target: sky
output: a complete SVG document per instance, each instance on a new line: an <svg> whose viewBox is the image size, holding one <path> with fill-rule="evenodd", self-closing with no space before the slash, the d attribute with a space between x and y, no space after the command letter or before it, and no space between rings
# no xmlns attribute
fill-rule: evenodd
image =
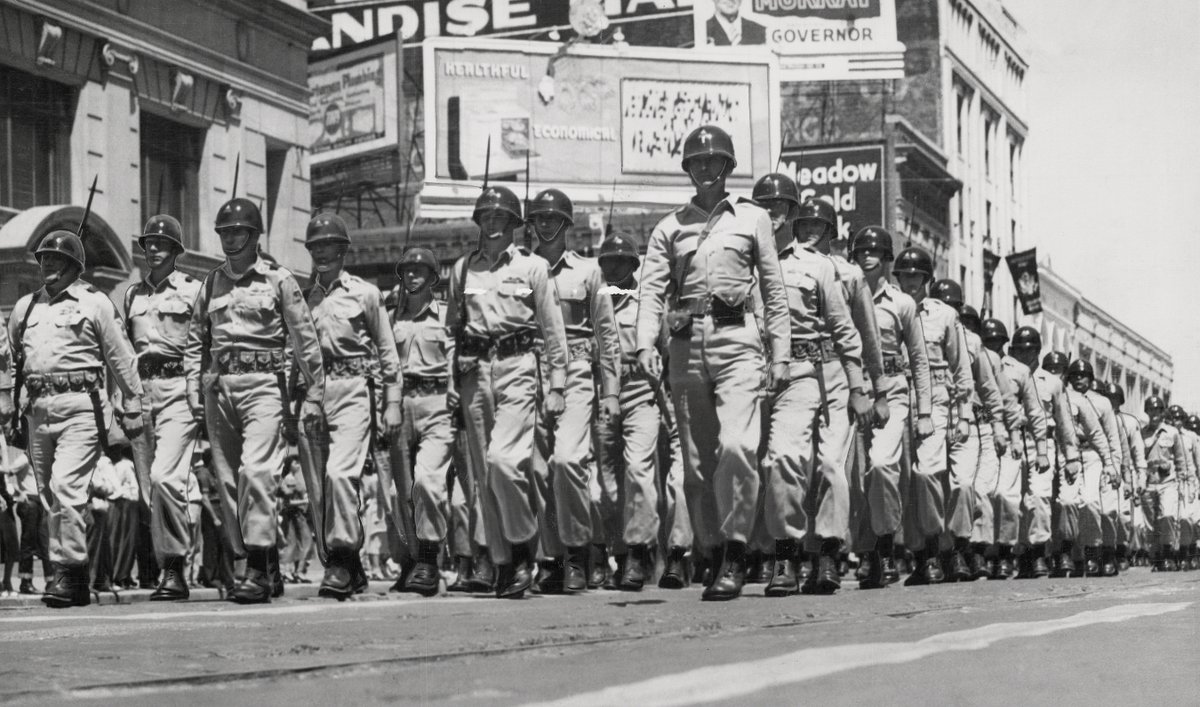
<svg viewBox="0 0 1200 707"><path fill-rule="evenodd" d="M1026 31L1029 134L1025 152L1029 219L1041 257L1049 256L1052 268L1083 292L1084 296L1173 356L1175 382L1172 401L1200 413L1200 287L1195 286L1200 267L1200 1L1186 0L1002 0Z"/></svg>

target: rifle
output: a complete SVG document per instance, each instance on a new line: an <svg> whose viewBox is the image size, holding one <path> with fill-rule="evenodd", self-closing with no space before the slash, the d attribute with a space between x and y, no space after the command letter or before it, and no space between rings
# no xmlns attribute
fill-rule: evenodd
<svg viewBox="0 0 1200 707"><path fill-rule="evenodd" d="M532 250L533 238L533 234L530 233L529 208L530 201L529 197L530 187L530 158L531 148L527 147L525 157L525 184L524 207L524 213L525 219L524 230L525 248Z"/></svg>
<svg viewBox="0 0 1200 707"><path fill-rule="evenodd" d="M455 351L451 366L450 377L456 394L461 391L460 361L463 339L467 323L467 316L465 304L465 281L468 269L468 262L472 253L466 253L459 271L459 282L456 292L449 293L455 300L457 320L454 324ZM485 161L485 172L482 189L486 191L490 175L490 134L487 141ZM459 412L454 414L452 418L457 419L461 413L461 400Z"/></svg>
<svg viewBox="0 0 1200 707"><path fill-rule="evenodd" d="M94 178L89 190L88 200L87 201L84 214L77 228L76 235L82 239L84 235L84 229L86 221L90 214L92 207L93 200L97 185L98 173Z"/></svg>
<svg viewBox="0 0 1200 707"><path fill-rule="evenodd" d="M616 179L613 179L612 188L610 195L610 199L608 215L605 227L605 237L610 236L614 229L613 221L615 202Z"/></svg>
<svg viewBox="0 0 1200 707"><path fill-rule="evenodd" d="M235 160L235 173L232 186L231 197L236 197L240 171L240 153L239 151Z"/></svg>

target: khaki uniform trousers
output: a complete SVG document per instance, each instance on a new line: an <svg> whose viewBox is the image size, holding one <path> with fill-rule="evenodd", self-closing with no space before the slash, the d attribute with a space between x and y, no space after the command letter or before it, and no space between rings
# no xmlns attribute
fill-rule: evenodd
<svg viewBox="0 0 1200 707"><path fill-rule="evenodd" d="M1022 489L1022 479L1031 465L1029 454L1033 453L1034 439L1023 430L1010 439L1010 448L999 460L999 474L995 485L990 492L989 496L994 515L994 542L1000 545L1014 546L1018 542L1020 529Z"/></svg>
<svg viewBox="0 0 1200 707"><path fill-rule="evenodd" d="M1116 545L1117 499L1118 495L1109 484L1102 483L1103 471L1103 463L1098 453L1089 447L1081 451L1083 469L1079 497L1077 503L1079 510L1079 540L1082 545L1092 547Z"/></svg>
<svg viewBox="0 0 1200 707"><path fill-rule="evenodd" d="M641 376L635 374L622 381L620 397L620 416L598 427L598 445L601 450L597 488L601 490L598 507L607 535L617 547L639 544L655 545L659 530L658 501L659 437L662 421L654 387Z"/></svg>
<svg viewBox="0 0 1200 707"><path fill-rule="evenodd" d="M452 469L446 480L449 489L449 541L452 554L462 557L472 557L478 548L486 543L474 481L480 474L472 473L470 447L465 431L454 428L453 420L451 424L452 446Z"/></svg>
<svg viewBox="0 0 1200 707"><path fill-rule="evenodd" d="M817 428L822 416L821 386L808 363L793 363L791 368L805 367L810 371L808 375L792 378L782 390L770 397L767 453L764 461L765 483L763 515L766 529L773 538L803 540L811 533L821 538L845 538L849 521L849 489L845 467L847 434L849 427L844 409L840 414L830 410L830 425Z"/></svg>
<svg viewBox="0 0 1200 707"><path fill-rule="evenodd" d="M1025 477L1020 513L1019 543L1023 546L1043 544L1051 541L1051 508L1055 470L1052 466L1044 472L1037 468L1035 459L1027 465L1028 472ZM1050 438L1048 454L1050 460L1061 459L1056 440Z"/></svg>
<svg viewBox="0 0 1200 707"><path fill-rule="evenodd" d="M88 563L87 536L87 511L91 478L101 451L99 435L92 402L88 393L71 392L54 395L42 395L33 399L27 411L29 430L29 458L45 506L48 510L48 558L51 562L73 565Z"/></svg>
<svg viewBox="0 0 1200 707"><path fill-rule="evenodd" d="M950 414L950 394L944 371L933 375L931 420L934 432L927 438L916 440L916 461L912 467L904 495L905 539L908 546L918 550L923 548L926 537L935 536L940 538L945 528L945 490L948 471L947 443Z"/></svg>
<svg viewBox="0 0 1200 707"><path fill-rule="evenodd" d="M1179 491L1177 482L1174 478L1163 481L1152 481L1148 483L1143 504L1151 529L1152 546L1168 545L1177 550L1179 546L1179 523L1178 519ZM1151 470L1151 478L1156 474Z"/></svg>
<svg viewBox="0 0 1200 707"><path fill-rule="evenodd" d="M324 404L330 439L324 484L324 536L327 549L357 551L363 544L363 529L359 515L362 472L370 449L372 409L371 392L366 379L362 377L327 377Z"/></svg>
<svg viewBox="0 0 1200 707"><path fill-rule="evenodd" d="M748 542L754 527L760 486L757 453L761 436L760 403L765 364L757 329L749 325L714 327L711 317L693 318L690 337L672 336L670 341L669 380L678 422L686 476L685 489L695 537L703 548L712 548L724 541Z"/></svg>
<svg viewBox="0 0 1200 707"><path fill-rule="evenodd" d="M539 455L549 473L549 493L543 493L542 505L545 509L545 516L542 520L544 550L550 557L561 556L567 547L582 547L592 542L592 482L595 461L592 446L592 435L596 401L595 382L590 361L579 357L568 363L564 396L564 411L555 422L552 434L546 427L546 420L540 418L536 437ZM551 433L553 437L553 449L549 449Z"/></svg>
<svg viewBox="0 0 1200 707"><path fill-rule="evenodd" d="M978 460L973 481L974 509L971 543L992 545L995 538L995 510L991 495L999 479L1001 461L995 449L995 434L991 423L980 423L972 431L978 435Z"/></svg>
<svg viewBox="0 0 1200 707"><path fill-rule="evenodd" d="M943 550L952 547L954 539L969 539L972 535L977 515L978 498L975 487L982 462L982 427L991 427L990 422L974 420L970 423L968 437L964 442L949 441L948 486L946 509L946 532L943 537Z"/></svg>
<svg viewBox="0 0 1200 707"><path fill-rule="evenodd" d="M659 468L667 471L661 475L660 512L660 533L663 537L663 545L668 548L689 548L693 545L694 533L685 491L686 476L678 427L673 407L664 400L660 409L662 417L659 450ZM660 391L659 396L665 395Z"/></svg>
<svg viewBox="0 0 1200 707"><path fill-rule="evenodd" d="M213 464L219 484L221 512L228 527L225 534L235 557L246 557L247 548L266 550L276 546L275 498L284 463L285 447L283 436L283 402L277 374L272 373L220 375L205 393L205 414L211 447Z"/></svg>
<svg viewBox="0 0 1200 707"><path fill-rule="evenodd" d="M854 446L852 508L853 547L857 553L875 550L877 537L887 535L899 536L903 529L902 469L909 463L905 455L905 441L910 433L910 393L907 379L902 375L892 375L881 379L882 390L886 395L890 413L887 424L882 428L872 430L869 448L863 441L857 441Z"/></svg>
<svg viewBox="0 0 1200 707"><path fill-rule="evenodd" d="M414 526L417 539L439 543L446 539L449 528L448 481L453 453L454 435L444 393L419 396L406 394L403 399L405 436L410 446L408 458L412 459L413 486L410 495L414 516ZM459 539L455 554L470 556L469 542ZM463 512L459 511L460 519L465 529L470 527L469 519L461 517Z"/></svg>
<svg viewBox="0 0 1200 707"><path fill-rule="evenodd" d="M467 436L474 458L470 465L480 475L475 480L486 546L495 564L511 564L511 544L527 543L538 534L539 484L533 462L536 420L542 414L538 407L538 363L536 353L530 352L497 360L480 360L476 367L461 374L461 400Z"/></svg>
<svg viewBox="0 0 1200 707"><path fill-rule="evenodd" d="M161 564L167 556L187 556L191 553L192 534L188 505L188 483L192 483L191 462L199 437L199 426L192 415L186 401L186 379L182 377L143 379L144 394L142 404L146 425L144 432L134 443L134 462L140 480L149 479L150 528L155 557Z"/></svg>

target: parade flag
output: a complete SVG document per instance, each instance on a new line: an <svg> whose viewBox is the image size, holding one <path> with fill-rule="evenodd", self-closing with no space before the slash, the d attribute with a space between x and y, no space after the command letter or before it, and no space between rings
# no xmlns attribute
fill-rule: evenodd
<svg viewBox="0 0 1200 707"><path fill-rule="evenodd" d="M1042 312L1042 306L1040 300L1040 286L1036 256L1036 247L1029 250L1011 254L1005 257L1024 313L1030 315Z"/></svg>

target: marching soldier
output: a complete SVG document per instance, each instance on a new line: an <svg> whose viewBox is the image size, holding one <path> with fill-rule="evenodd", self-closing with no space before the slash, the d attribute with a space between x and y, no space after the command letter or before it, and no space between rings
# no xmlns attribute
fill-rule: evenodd
<svg viewBox="0 0 1200 707"><path fill-rule="evenodd" d="M887 266L894 258L891 234L883 228L872 226L860 230L852 240L850 255L862 270L873 297L876 321L881 322L880 335L884 376L879 389L886 394L890 415L884 425L871 433L862 476L862 491L865 521L855 526L860 530L854 545L866 566L860 577L860 589L882 588L898 580L894 559L897 537L902 531L903 510L902 465L906 463L904 448L906 437L915 432L916 439L923 439L934 433L931 381L926 345L916 302L887 279ZM915 401L916 415L911 413Z"/></svg>
<svg viewBox="0 0 1200 707"><path fill-rule="evenodd" d="M41 601L53 608L88 605L90 601L85 511L92 472L106 444L107 428L102 390L108 373L125 397L122 425L130 439L142 433L142 385L137 372L135 353L120 327L115 309L107 296L78 278L86 268L84 246L77 235L60 229L45 236L35 252L44 286L19 300L7 325L17 363L16 377L23 379L28 401L22 412L28 424L28 453L48 512L49 554L55 573L48 581ZM0 389L0 415L11 414L11 399ZM0 377L0 387L9 380Z"/></svg>
<svg viewBox="0 0 1200 707"><path fill-rule="evenodd" d="M1168 420L1179 430L1184 442L1187 473L1181 476L1179 483L1180 487L1179 514L1180 546L1176 561L1177 568L1181 571L1192 569L1191 562L1197 537L1193 514L1196 492L1196 486L1198 467L1197 463L1200 459L1200 442L1192 431L1187 426L1187 415L1181 406L1171 405L1168 410Z"/></svg>
<svg viewBox="0 0 1200 707"><path fill-rule="evenodd" d="M312 218L307 227L305 246L312 259L314 279L305 296L320 342L325 381L324 411L326 424L331 432L321 493L310 495L310 501L322 504L321 512L312 514L324 524L314 531L323 535L327 556L319 596L343 600L356 592L355 579L361 584L360 551L364 538L358 515L362 471L375 439L382 434L390 439L398 433L402 421L400 368L390 321L380 290L362 279L344 271L344 260L351 243L345 223L338 215L322 213ZM418 561L408 579L424 593L436 592L438 576L436 571L437 543L426 543L418 549ZM376 374L382 387L383 410L381 417L377 408Z"/></svg>
<svg viewBox="0 0 1200 707"><path fill-rule="evenodd" d="M1077 474L1081 466L1079 459L1078 440L1061 379L1038 376L1038 364L1042 343L1040 334L1033 327L1022 326L1014 332L1008 351L1013 360L1030 370L1028 381L1036 396L1047 424L1047 456L1071 467L1073 474ZM1021 568L1017 575L1020 579L1045 577L1051 572L1046 562L1047 547L1052 531L1052 502L1055 468L1051 466L1047 469L1029 473L1025 480L1020 511L1019 542L1024 550L1020 557Z"/></svg>
<svg viewBox="0 0 1200 707"><path fill-rule="evenodd" d="M454 431L446 400L449 379L448 344L446 333L445 307L433 298L433 289L440 280L438 260L429 249L412 247L402 255L396 269L400 279L400 300L394 315L393 330L399 355L399 368L403 372L404 424L411 431L403 437L414 450L412 467L413 471L412 504L417 544L417 562L402 589L426 595L433 595L438 590L437 554L448 533L447 479L454 452ZM459 578L465 585L474 565L468 542L459 545L456 562ZM458 464L456 482L462 487L467 470Z"/></svg>
<svg viewBox="0 0 1200 707"><path fill-rule="evenodd" d="M258 207L246 199L236 198L226 202L218 212L214 223L226 261L206 276L193 309L184 361L189 406L195 418L206 423L233 554L246 559L246 575L229 591L228 599L238 603L266 603L283 592L278 570L274 500L285 457L284 435L293 423L286 375L287 351L306 386L299 416L310 436L322 435L324 376L320 341L303 294L291 273L261 256L257 245L264 226Z"/></svg>
<svg viewBox="0 0 1200 707"><path fill-rule="evenodd" d="M801 203L795 223L796 236L801 243L828 257L834 266L855 328L861 340L862 366L870 381L870 391L861 375L856 381L849 381L843 366L822 366L829 422L823 436L831 440L830 444L822 444L818 452L821 465L843 470L846 477L861 477L862 469L849 470L848 463L853 442L869 432L872 425L885 426L890 414L886 392L882 390L883 368L879 326L876 320L875 307L870 289L866 284L862 270L833 248L838 230L838 217L832 204L823 198L808 198ZM809 561L801 564L800 575L810 590L815 577L812 572L820 550L810 516L805 548ZM856 387L862 388L862 395L852 395L851 390ZM823 337L824 345L829 346L828 334ZM868 392L874 395L873 406Z"/></svg>
<svg viewBox="0 0 1200 707"><path fill-rule="evenodd" d="M480 228L480 247L459 259L451 273L449 306L446 318L453 337L449 356L454 370L452 395L461 401L473 456L482 462L476 482L490 555L497 568L496 597L521 598L532 583L530 563L539 523L531 496L537 492L531 458L534 443L535 417L543 413L555 419L563 412L567 362L566 334L559 305L546 262L513 243L514 229L523 222L520 201L505 187L488 187L477 200L472 218ZM538 410L538 388L541 375L547 377L544 410ZM544 347L544 353L537 351L539 339Z"/></svg>
<svg viewBox="0 0 1200 707"><path fill-rule="evenodd" d="M1113 576L1116 572L1115 557L1116 535L1121 459L1120 442L1112 409L1107 400L1090 389L1095 378L1091 364L1078 358L1067 367L1067 382L1082 398L1078 404L1090 407L1099 421L1108 451L1107 456L1102 452L1103 465L1090 464L1085 456L1081 486L1080 537L1086 562L1085 574L1089 576Z"/></svg>
<svg viewBox="0 0 1200 707"><path fill-rule="evenodd" d="M190 596L184 563L191 550L188 490L192 456L199 437L199 426L187 407L183 359L193 307L201 282L175 268L177 259L185 250L181 225L170 215L155 215L146 223L139 241L151 272L141 281L130 286L125 292L124 311L127 330L137 355L138 370L146 395L140 407L149 414L150 434L134 442L139 481L149 483L142 496L149 495L152 543L158 564L164 571L159 585L150 597L152 601L184 600Z"/></svg>
<svg viewBox="0 0 1200 707"><path fill-rule="evenodd" d="M949 446L949 468L950 486L947 507L947 533L953 548L942 556L947 581L974 581L988 576L988 567L984 557L987 545L991 543L990 522L986 523L987 533L982 533L980 519L991 519L990 500L978 491L977 481L999 468L999 457L1007 450L1009 438L1003 422L1005 410L996 368L1000 366L999 359L986 350L978 333L978 315L964 303L961 285L952 279L940 279L930 287L930 297L940 300L959 312L974 384L970 392L971 417L970 434L962 443L952 442Z"/></svg>
<svg viewBox="0 0 1200 707"><path fill-rule="evenodd" d="M757 452L761 436L760 399L765 364L759 332L745 317L752 307L751 290L757 284L762 297L771 355L766 381L768 390L775 393L786 381L790 362L790 337L787 302L767 212L750 202L732 199L725 190L726 179L737 164L731 138L720 128L705 126L694 130L684 141L682 166L697 190L693 199L662 219L651 234L642 273L636 336L639 365L650 379L658 380L662 366L657 344L669 288L669 381L678 419L689 489L689 508L698 542L714 556L712 580L701 597L705 600L730 600L740 595L746 572L746 544L754 528L759 490Z"/></svg>
<svg viewBox="0 0 1200 707"><path fill-rule="evenodd" d="M970 430L969 396L972 384L965 338L959 325L957 312L941 301L927 297L928 286L933 282L933 260L928 252L918 247L909 247L898 254L892 271L902 291L916 301L925 340L932 385L932 414L933 432L917 440L915 452L916 462L904 503L910 526L906 531L914 550L916 565L905 586L939 583L944 577L939 556L940 538L946 527L944 490L948 471L947 442L961 443L968 438Z"/></svg>
<svg viewBox="0 0 1200 707"><path fill-rule="evenodd" d="M1000 475L989 494L994 516L994 538L997 556L990 579L1007 579L1011 573L1011 562L1020 534L1022 492L1028 474L1029 484L1041 490L1044 485L1052 485L1048 452L1046 414L1032 381L1031 369L1002 350L1009 340L1007 329L998 319L985 319L982 324L981 337L986 348L1001 356L1001 392L1007 401L1016 401L1015 419L1009 419L1012 453L1000 455ZM1023 577L1033 571L1032 565L1023 573ZM1031 447L1035 457L1031 460Z"/></svg>
<svg viewBox="0 0 1200 707"><path fill-rule="evenodd" d="M1160 397L1152 396L1145 401L1144 411L1150 420L1142 432L1146 450L1148 475L1144 505L1152 530L1151 534L1152 544L1157 548L1154 567L1155 571L1173 571L1177 569L1175 557L1179 547L1179 523L1178 512L1180 500L1178 479L1187 467L1186 452L1180 431L1166 421L1166 405Z"/></svg>
<svg viewBox="0 0 1200 707"><path fill-rule="evenodd" d="M1145 484L1147 470L1144 447L1140 432L1140 422L1133 415L1120 411L1126 400L1122 386L1109 382L1104 391L1112 406L1116 415L1126 467L1122 470L1123 482L1121 511L1124 545L1118 544L1118 559L1123 562L1130 560L1144 548L1145 519L1140 507L1141 494Z"/></svg>
<svg viewBox="0 0 1200 707"><path fill-rule="evenodd" d="M835 427L828 405L824 367L835 362L844 369L852 397L864 400L860 341L831 261L794 237L793 220L799 208L799 192L794 182L783 174L768 174L756 183L752 196L770 215L790 314L791 360L786 382L770 396L767 450L763 461L765 484L763 515L767 532L774 538L775 570L765 592L767 596L785 597L800 591L797 573L801 547L812 525L817 538L820 565L812 575L809 593L831 594L841 587L837 561L849 522L849 488L844 466L846 439L833 430L849 432L844 409ZM822 419L830 414L830 422L822 427ZM830 337L832 345L826 348L823 338ZM840 466L831 462L839 458L844 462Z"/></svg>
<svg viewBox="0 0 1200 707"><path fill-rule="evenodd" d="M549 263L551 281L557 292L567 337L568 353L564 412L558 416L548 457L553 492L551 532L543 533L542 542L549 554L556 557L545 589L578 592L586 589L591 529L591 476L594 463L592 431L596 409L604 420L619 416L620 377L617 369L620 347L613 317L612 299L598 293L605 285L598 263L567 249L567 233L573 225L573 206L568 196L556 189L547 189L536 195L529 205L527 217L538 239L537 254ZM623 589L640 590L649 572L649 548L653 535L628 545L629 561L620 584Z"/></svg>

